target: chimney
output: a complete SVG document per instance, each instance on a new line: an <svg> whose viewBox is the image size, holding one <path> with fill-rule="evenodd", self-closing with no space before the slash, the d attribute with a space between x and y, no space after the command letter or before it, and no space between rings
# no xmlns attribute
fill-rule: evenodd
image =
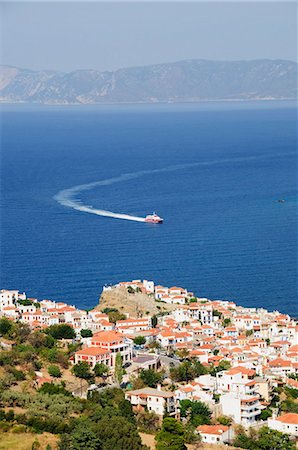
<svg viewBox="0 0 298 450"><path fill-rule="evenodd" d="M161 384L157 384L157 390L160 391L161 391Z"/></svg>

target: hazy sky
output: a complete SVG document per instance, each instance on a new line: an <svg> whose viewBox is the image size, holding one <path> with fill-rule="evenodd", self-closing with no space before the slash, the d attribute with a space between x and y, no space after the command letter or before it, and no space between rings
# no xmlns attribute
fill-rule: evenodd
<svg viewBox="0 0 298 450"><path fill-rule="evenodd" d="M67 71L82 68L93 68L103 70L110 70L128 66L141 65L195 58L230 60L235 59L276 58L296 60L297 56L296 46L297 28L296 2L191 2L152 2L118 2L23 2L3 1L1 5L1 63L33 69L51 69Z"/></svg>

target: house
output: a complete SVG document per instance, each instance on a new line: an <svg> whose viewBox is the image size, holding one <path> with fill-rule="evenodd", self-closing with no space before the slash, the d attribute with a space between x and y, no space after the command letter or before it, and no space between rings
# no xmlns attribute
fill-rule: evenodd
<svg viewBox="0 0 298 450"><path fill-rule="evenodd" d="M233 431L231 427L222 425L202 425L197 427L197 432L201 435L202 439L202 442L211 444L228 443L233 439Z"/></svg>
<svg viewBox="0 0 298 450"><path fill-rule="evenodd" d="M289 434L292 436L298 437L298 414L294 413L286 413L276 418L273 417L268 419L268 427L281 432L284 433Z"/></svg>
<svg viewBox="0 0 298 450"><path fill-rule="evenodd" d="M161 331L157 336L157 340L163 348L173 347L176 344L175 333L170 331L164 330L166 331Z"/></svg>
<svg viewBox="0 0 298 450"><path fill-rule="evenodd" d="M125 392L125 398L130 401L132 406L135 411L146 410L153 412L162 417L166 411L169 416L178 417L178 408L176 403L174 394L172 392L162 391L160 385L155 389L147 387L145 388L132 391Z"/></svg>
<svg viewBox="0 0 298 450"><path fill-rule="evenodd" d="M76 364L83 361L87 361L89 365L93 368L96 364L104 364L109 367L112 367L112 362L111 353L109 350L98 347L87 347L87 348L77 351L74 356L74 360L75 364Z"/></svg>
<svg viewBox="0 0 298 450"><path fill-rule="evenodd" d="M232 392L240 393L247 395L251 394L254 395L255 391L255 380L254 382L255 371L242 366L238 366L225 371L222 371L217 374L217 381L218 389L219 393Z"/></svg>
<svg viewBox="0 0 298 450"><path fill-rule="evenodd" d="M117 353L120 353L124 364L131 361L132 357L133 341L125 337L121 334L115 331L101 331L94 334L91 340L91 347L100 347L107 350L111 352L112 365L114 368Z"/></svg>
<svg viewBox="0 0 298 450"><path fill-rule="evenodd" d="M3 289L1 290L0 291L0 312L5 307L13 307L18 300L25 300L26 298L26 293L20 294L18 290L7 290Z"/></svg>
<svg viewBox="0 0 298 450"><path fill-rule="evenodd" d="M120 320L116 322L116 328L118 332L122 333L126 333L130 332L132 333L140 331L149 330L151 327L151 317L147 316L148 317L133 319L128 319Z"/></svg>
<svg viewBox="0 0 298 450"><path fill-rule="evenodd" d="M291 373L295 372L295 370L291 361L279 357L269 362L269 366L271 370L274 375L279 376L285 378Z"/></svg>

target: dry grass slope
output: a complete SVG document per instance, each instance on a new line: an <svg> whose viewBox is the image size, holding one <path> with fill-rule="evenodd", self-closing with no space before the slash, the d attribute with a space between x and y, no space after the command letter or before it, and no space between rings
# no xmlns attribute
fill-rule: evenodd
<svg viewBox="0 0 298 450"><path fill-rule="evenodd" d="M47 445L51 445L52 449L56 450L57 446L57 437L51 434L47 433L40 434L22 433L18 434L10 433L0 433L0 450L32 450L32 444L37 440L40 444L40 450L45 450Z"/></svg>
<svg viewBox="0 0 298 450"><path fill-rule="evenodd" d="M105 308L114 308L118 309L122 313L128 313L130 317L137 317L149 313L149 315L153 315L165 311L172 311L175 306L171 305L161 302L156 302L153 296L148 296L144 294L140 293L129 294L125 288L114 288L109 291L103 292L100 298L100 303L98 307L101 311Z"/></svg>

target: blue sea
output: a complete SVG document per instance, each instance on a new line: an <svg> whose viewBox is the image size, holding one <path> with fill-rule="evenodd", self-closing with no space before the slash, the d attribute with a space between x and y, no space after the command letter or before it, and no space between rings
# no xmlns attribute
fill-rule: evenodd
<svg viewBox="0 0 298 450"><path fill-rule="evenodd" d="M25 290L28 296L69 302L83 308L90 308L97 303L103 285L139 278L151 279L160 284L184 286L200 297L232 300L242 305L275 309L297 316L297 124L296 105L290 102L231 102L194 105L81 106L70 107L7 105L2 107L1 158L1 288ZM163 226L97 216L61 205L53 198L62 190L89 183L113 179L76 194L77 201L100 209L143 217L155 210L164 219ZM133 174L116 182L112 180L124 174Z"/></svg>

